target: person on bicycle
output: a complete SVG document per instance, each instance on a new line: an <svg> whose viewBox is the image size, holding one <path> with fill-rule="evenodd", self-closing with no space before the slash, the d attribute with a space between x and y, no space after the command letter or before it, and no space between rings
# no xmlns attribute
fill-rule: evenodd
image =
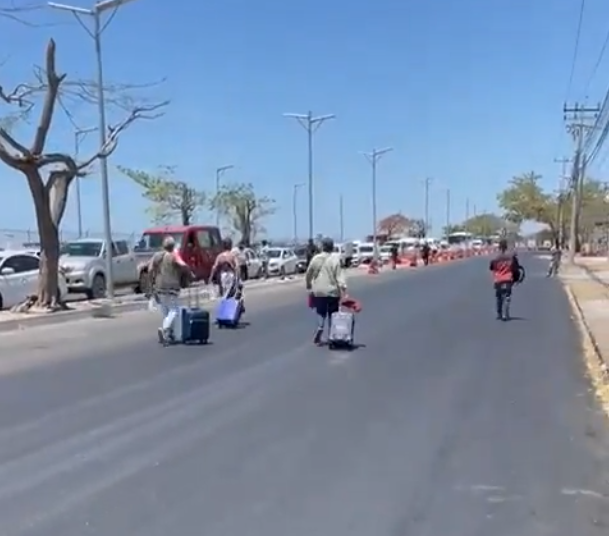
<svg viewBox="0 0 609 536"><path fill-rule="evenodd" d="M561 263L562 257L562 250L559 243L557 241L551 251L551 258L547 274L547 277L550 277L558 275Z"/></svg>
<svg viewBox="0 0 609 536"><path fill-rule="evenodd" d="M509 319L509 307L511 299L512 287L520 278L521 266L515 253L509 253L506 239L499 240L499 254L493 259L490 262L489 268L493 275L493 279L496 301L496 312L498 320L505 320ZM504 303L506 307L504 312Z"/></svg>

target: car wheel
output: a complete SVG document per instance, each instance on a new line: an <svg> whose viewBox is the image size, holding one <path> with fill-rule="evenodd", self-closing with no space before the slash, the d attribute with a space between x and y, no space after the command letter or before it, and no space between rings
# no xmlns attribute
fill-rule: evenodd
<svg viewBox="0 0 609 536"><path fill-rule="evenodd" d="M100 299L105 297L106 293L106 283L104 275L98 274L94 276L92 283L92 287L88 293L88 299Z"/></svg>
<svg viewBox="0 0 609 536"><path fill-rule="evenodd" d="M285 278L286 274L285 267L283 266L282 265L279 271L279 275L281 278Z"/></svg>

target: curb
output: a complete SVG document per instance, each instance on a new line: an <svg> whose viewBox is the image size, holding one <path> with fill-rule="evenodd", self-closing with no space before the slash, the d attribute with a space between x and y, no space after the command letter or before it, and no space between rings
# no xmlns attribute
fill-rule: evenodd
<svg viewBox="0 0 609 536"><path fill-rule="evenodd" d="M563 287L565 290L568 300L575 315L578 327L585 341L592 350L596 361L603 371L603 379L607 378L608 367L606 363L596 339L586 320L581 306L573 291L565 280L562 280Z"/></svg>
<svg viewBox="0 0 609 536"><path fill-rule="evenodd" d="M108 319L115 318L123 314L142 311L146 311L148 307L148 299L141 297L132 301L115 303L110 308L108 302L99 302L93 307L88 309L64 311L55 313L43 314L36 316L27 316L0 322L0 334L42 326L50 326L82 320L87 318ZM214 299L210 299L208 289L203 289L206 291L196 293L201 304L213 303ZM246 292L265 288L271 284L266 281L246 286ZM288 286L302 281L302 277L275 283L272 286ZM179 298L181 304L186 304L190 296L182 294ZM204 295L208 297L202 299Z"/></svg>

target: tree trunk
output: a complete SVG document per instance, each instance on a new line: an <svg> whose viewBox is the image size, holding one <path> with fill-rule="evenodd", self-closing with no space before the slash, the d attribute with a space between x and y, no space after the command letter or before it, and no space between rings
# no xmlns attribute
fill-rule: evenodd
<svg viewBox="0 0 609 536"><path fill-rule="evenodd" d="M26 171L29 187L33 198L41 247L40 256L40 273L37 298L35 305L43 307L53 307L57 305L58 287L59 236L58 228L53 219L50 204L50 196L37 169Z"/></svg>

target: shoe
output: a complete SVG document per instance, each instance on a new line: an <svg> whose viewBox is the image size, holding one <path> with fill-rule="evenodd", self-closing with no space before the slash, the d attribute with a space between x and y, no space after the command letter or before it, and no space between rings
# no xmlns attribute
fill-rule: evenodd
<svg viewBox="0 0 609 536"><path fill-rule="evenodd" d="M158 328L157 332L158 340L159 344L165 344L166 341L165 340L164 332L162 328Z"/></svg>
<svg viewBox="0 0 609 536"><path fill-rule="evenodd" d="M319 329L315 332L315 333L313 341L317 346L321 345L322 341L323 330Z"/></svg>

